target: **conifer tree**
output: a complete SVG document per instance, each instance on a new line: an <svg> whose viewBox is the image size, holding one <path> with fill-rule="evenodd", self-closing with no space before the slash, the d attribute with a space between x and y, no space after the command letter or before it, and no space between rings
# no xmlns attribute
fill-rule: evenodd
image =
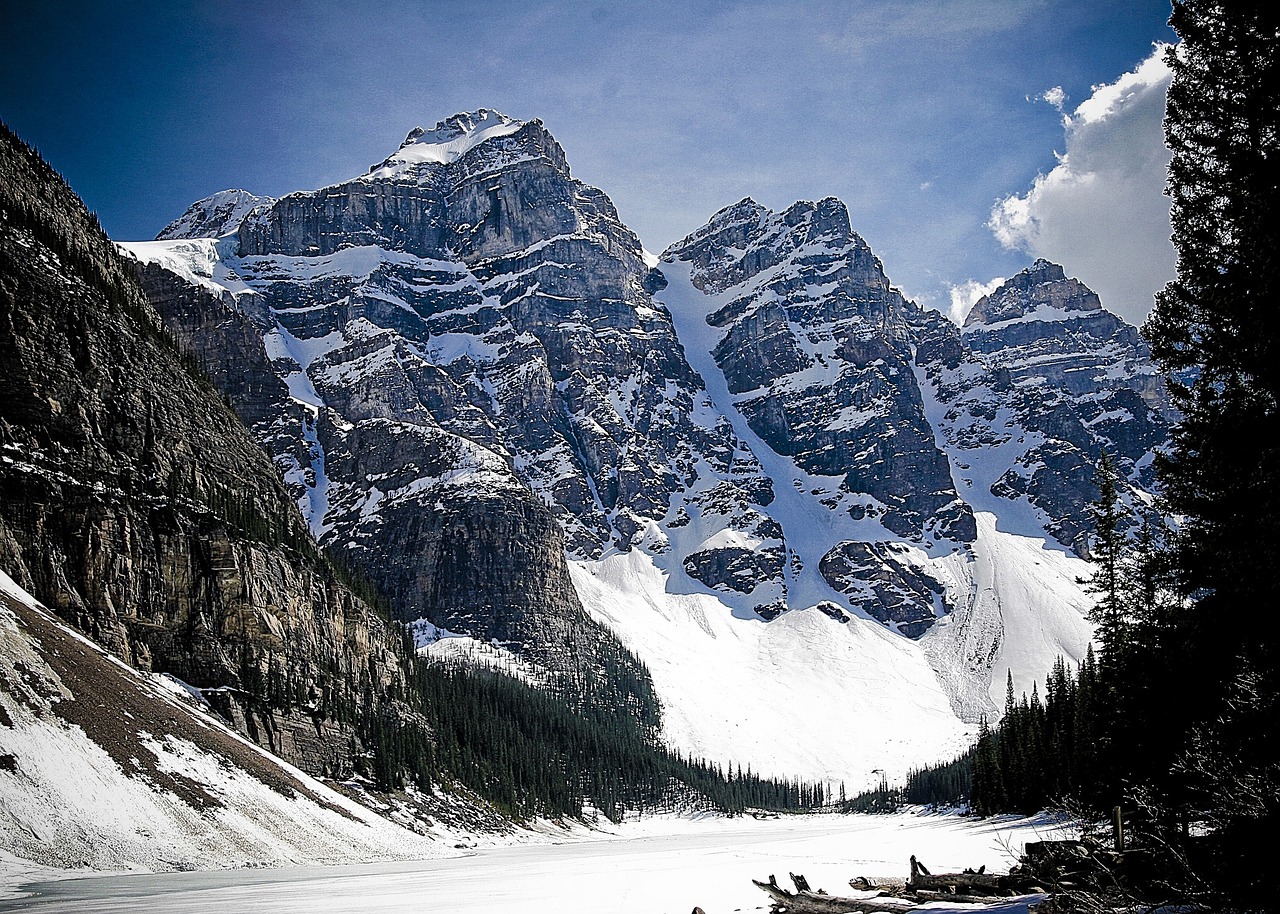
<svg viewBox="0 0 1280 914"><path fill-rule="evenodd" d="M1120 501L1116 467L1108 452L1104 450L1100 453L1096 477L1100 497L1088 507L1094 527L1090 548L1089 560L1096 566L1093 574L1086 582L1087 590L1098 599L1088 616L1095 626L1102 653L1101 660L1104 668L1117 669L1122 665L1127 637L1127 623L1125 611L1125 598L1122 585L1122 563L1126 540L1123 530L1124 514Z"/></svg>

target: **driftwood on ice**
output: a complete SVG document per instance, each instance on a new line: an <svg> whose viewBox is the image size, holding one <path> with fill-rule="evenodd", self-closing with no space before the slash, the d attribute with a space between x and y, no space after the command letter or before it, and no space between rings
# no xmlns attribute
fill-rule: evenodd
<svg viewBox="0 0 1280 914"><path fill-rule="evenodd" d="M883 884L877 884L863 877L850 880L850 886L868 893L859 897L832 896L823 891L813 891L804 875L790 874L796 890L791 892L779 886L774 875L767 882L751 881L773 899L773 909L791 914L872 914L876 912L906 912L925 902L943 900L967 903L995 903L1016 895L1040 890L1030 884L1025 876L985 874L985 867L975 871L934 875L912 855L910 859L910 876L906 881L896 880Z"/></svg>
<svg viewBox="0 0 1280 914"><path fill-rule="evenodd" d="M770 876L768 883L752 879L753 883L773 898L775 907L780 907L790 914L873 914L877 912L907 912L916 904L913 900L882 894L853 898L830 895L812 891L804 877L791 874L797 891L791 893L779 886L774 876Z"/></svg>
<svg viewBox="0 0 1280 914"><path fill-rule="evenodd" d="M927 892L950 894L966 894L974 896L1003 897L1025 893L1037 889L1026 876L985 874L985 867L972 871L934 875L913 855L910 859L910 877L905 885L907 889L916 893Z"/></svg>

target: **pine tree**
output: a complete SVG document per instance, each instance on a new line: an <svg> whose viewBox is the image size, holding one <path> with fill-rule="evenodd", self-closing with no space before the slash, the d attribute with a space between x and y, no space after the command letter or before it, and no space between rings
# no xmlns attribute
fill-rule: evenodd
<svg viewBox="0 0 1280 914"><path fill-rule="evenodd" d="M1117 472L1111 456L1104 450L1100 453L1096 475L1099 498L1088 507L1094 527L1090 548L1089 560L1097 567L1086 583L1088 592L1096 596L1097 601L1089 614L1089 620L1095 624L1104 668L1118 669L1123 663L1127 634L1125 599L1122 584L1122 559L1127 542L1123 531L1124 513L1120 504Z"/></svg>

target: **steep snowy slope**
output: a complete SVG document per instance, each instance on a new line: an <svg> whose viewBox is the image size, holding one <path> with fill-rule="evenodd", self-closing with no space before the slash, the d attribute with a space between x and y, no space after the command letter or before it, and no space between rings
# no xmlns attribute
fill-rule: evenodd
<svg viewBox="0 0 1280 914"><path fill-rule="evenodd" d="M138 673L63 624L0 571L0 850L28 861L65 868L157 870L429 857L447 853L446 834L418 834L379 816L274 757L226 727L175 679Z"/></svg>
<svg viewBox="0 0 1280 914"><path fill-rule="evenodd" d="M951 754L983 713L998 714L1007 669L1026 690L1061 655L1078 660L1090 639L1081 577L1094 459L1106 445L1129 476L1128 500L1142 503L1149 455L1164 431L1156 379L1135 336L1059 274L1039 267L995 295L964 330L900 295L838 201L801 202L777 214L747 199L722 211L655 262L600 191L573 180L563 151L543 126L483 109L412 131L395 153L352 181L250 207L242 222L218 221L219 236L127 244L167 325L197 356L274 456L314 531L380 581L404 615L473 639L430 640L427 650L478 656L537 680L541 668L590 682L631 651L650 669L669 741L687 751L777 774L844 779L857 786ZM192 211L217 211L218 197Z"/></svg>
<svg viewBox="0 0 1280 914"><path fill-rule="evenodd" d="M709 295L695 287L690 263L663 263L670 284L657 295L672 313L690 359L742 443L757 454L779 497L767 507L789 556L784 577L790 611L765 626L748 622L745 601L687 586L665 556L636 553L598 563L583 562L575 580L581 593L600 593L588 607L610 606L604 617L647 662L668 712L668 729L682 745L696 746L712 757L751 761L761 739L768 738L770 758L818 775L871 783L876 769L899 773L918 760L942 758L970 737L981 714L996 715L1009 670L1019 688L1030 689L1057 656L1080 660L1092 634L1083 616L1089 604L1076 579L1089 573L1087 564L1044 535L1028 536L998 529L994 514L978 513L972 538L959 542L897 536L868 514L840 509L852 499L841 473L811 473L758 437L736 403L759 395L758 389L732 395L714 356L720 332L707 322L733 294ZM869 598L836 591L823 572L825 556L842 543L881 543L886 562ZM895 590L908 593L921 582L939 599L902 602L930 608L931 624L919 641L892 634L880 618ZM639 589L641 598L605 599L602 578L626 595ZM739 616L726 635L712 620L726 620ZM670 532L678 555L683 528ZM833 395L824 409L842 413ZM679 625L687 613L700 623ZM840 372L833 357L830 374Z"/></svg>
<svg viewBox="0 0 1280 914"><path fill-rule="evenodd" d="M662 269L671 284L657 296L670 307L690 358L745 443L756 453L779 491L797 495L771 505L789 556L785 582L798 606L821 598L824 585L839 589L852 608L915 636L956 711L966 721L995 712L1008 671L1019 689L1028 689L1057 655L1079 661L1091 635L1083 616L1091 603L1077 581L1090 570L1079 558L1087 547L1087 502L1097 496L1093 470L1100 452L1107 449L1121 470L1121 496L1138 510L1148 510L1151 451L1166 439L1171 413L1163 385L1136 330L1104 310L1094 294L1055 265L1039 262L979 303L962 332L935 312L923 312L892 289L864 242L850 231L843 205L830 200L773 213L745 199L664 254Z"/></svg>
<svg viewBox="0 0 1280 914"><path fill-rule="evenodd" d="M739 616L716 595L680 585L640 549L599 559L572 562L574 581L586 607L615 631L646 662L664 709L664 736L682 750L771 776L822 779L854 791L875 786L883 773L894 779L927 760L945 759L966 747L976 735L976 727L959 719L919 645L862 618L841 622L816 607L793 609L771 622Z"/></svg>

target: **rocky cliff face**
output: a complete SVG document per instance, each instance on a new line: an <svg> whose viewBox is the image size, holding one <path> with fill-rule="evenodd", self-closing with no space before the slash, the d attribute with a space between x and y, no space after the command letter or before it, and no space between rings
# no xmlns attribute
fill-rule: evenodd
<svg viewBox="0 0 1280 914"><path fill-rule="evenodd" d="M693 284L721 298L706 322L722 332L712 354L749 425L774 451L791 457L806 473L843 477L839 488L850 497L842 508L857 517L877 515L886 528L902 536L920 537L928 525L938 536L969 542L976 535L972 517L951 483L946 457L935 443L911 369L911 342L906 316L913 309L890 283L866 242L852 231L845 206L834 199L798 204L777 215L747 199L718 215L703 229L669 249L664 257L694 263Z"/></svg>
<svg viewBox="0 0 1280 914"><path fill-rule="evenodd" d="M892 287L866 242L852 231L845 206L834 199L798 204L776 214L748 199L716 214L706 226L664 252L666 262L688 264L690 282L713 302L703 320L710 329L704 343L715 363L706 370L722 374L733 407L765 446L826 486L811 489L826 509L869 524L852 539L835 536L813 557L823 581L862 611L913 636L924 632L944 607L942 584L898 560L888 541L971 543L977 534L972 513L954 489L946 456L935 442L912 367L913 335L909 320L919 311Z"/></svg>
<svg viewBox="0 0 1280 914"><path fill-rule="evenodd" d="M169 673L197 687L226 688L226 713L237 715L247 733L314 774L349 775L364 749L352 724L355 712L370 714L405 681L401 636L342 585L319 553L269 458L209 382L188 368L135 279L132 269L59 177L6 129L0 136L0 357L5 363L0 390L0 563L19 584L123 661L145 670ZM224 378L239 377L227 362ZM216 321L211 310L197 320Z"/></svg>

